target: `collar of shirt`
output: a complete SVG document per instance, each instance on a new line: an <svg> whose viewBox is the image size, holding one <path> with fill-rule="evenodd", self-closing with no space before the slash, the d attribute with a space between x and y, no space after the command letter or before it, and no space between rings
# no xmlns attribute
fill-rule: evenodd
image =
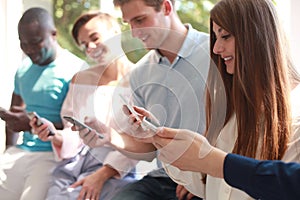
<svg viewBox="0 0 300 200"><path fill-rule="evenodd" d="M184 41L182 46L179 51L176 58L173 62L172 65L166 57L161 55L159 51L156 48L155 53L155 59L157 63L167 65L171 67L169 68L174 68L180 59L181 58L186 58L191 55L197 45L197 42L195 42L195 38L197 37L197 31L189 24L185 24L188 30L187 35Z"/></svg>

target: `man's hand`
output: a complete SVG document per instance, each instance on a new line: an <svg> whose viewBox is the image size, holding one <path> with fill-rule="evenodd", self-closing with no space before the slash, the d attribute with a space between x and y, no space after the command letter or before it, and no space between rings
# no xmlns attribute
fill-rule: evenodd
<svg viewBox="0 0 300 200"><path fill-rule="evenodd" d="M29 118L24 108L22 107L17 106L13 106L8 112L8 110L6 111L2 110L0 113L0 116L2 120L6 121L6 128L14 132L27 131L29 131L31 128L29 124L30 119Z"/></svg>
<svg viewBox="0 0 300 200"><path fill-rule="evenodd" d="M129 134L134 137L138 140L142 142L148 143L152 143L151 137L156 134L154 132L145 126L143 123L144 118L151 119L153 122L154 120L156 124L159 124L157 119L155 118L153 114L143 108L135 106L132 107L133 111L131 112L125 104L123 107L123 111L128 117L128 123L130 124L131 128L130 132ZM136 113L131 113L134 112Z"/></svg>
<svg viewBox="0 0 300 200"><path fill-rule="evenodd" d="M178 199L179 200L190 200L196 195L194 195L191 193L185 188L183 188L185 187L181 185L177 185L176 190L176 196Z"/></svg>

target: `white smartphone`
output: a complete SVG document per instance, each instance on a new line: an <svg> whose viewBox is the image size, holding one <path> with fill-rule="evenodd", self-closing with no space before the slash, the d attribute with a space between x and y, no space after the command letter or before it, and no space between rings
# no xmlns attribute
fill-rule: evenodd
<svg viewBox="0 0 300 200"><path fill-rule="evenodd" d="M31 120L35 117L37 120L36 125L39 126L43 125L44 124L40 116L35 112L27 112L27 115L30 119ZM54 131L50 129L49 128L49 132L48 136L52 136L55 135Z"/></svg>
<svg viewBox="0 0 300 200"><path fill-rule="evenodd" d="M156 132L157 132L158 128L159 127L155 125L148 120L144 117L141 122L141 126L144 131L146 131L150 129L151 131ZM135 116L136 120L140 119L137 112L134 109L126 100L125 97L120 94L119 95L124 104L133 115Z"/></svg>
<svg viewBox="0 0 300 200"><path fill-rule="evenodd" d="M81 122L75 118L70 116L63 116L64 119L72 123L73 125L78 127L79 129L80 130L86 128L91 131L92 129L92 128L82 122ZM104 137L104 135L100 133L96 132L96 133L100 139L103 139Z"/></svg>

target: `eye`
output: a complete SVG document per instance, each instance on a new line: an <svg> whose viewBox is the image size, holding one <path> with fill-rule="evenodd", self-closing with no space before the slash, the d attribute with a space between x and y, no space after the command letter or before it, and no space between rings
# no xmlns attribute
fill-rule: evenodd
<svg viewBox="0 0 300 200"><path fill-rule="evenodd" d="M221 38L225 40L226 40L231 37L231 34L225 34L227 35L222 35Z"/></svg>
<svg viewBox="0 0 300 200"><path fill-rule="evenodd" d="M145 19L145 17L137 17L139 18L135 18L134 21L135 24L142 24Z"/></svg>

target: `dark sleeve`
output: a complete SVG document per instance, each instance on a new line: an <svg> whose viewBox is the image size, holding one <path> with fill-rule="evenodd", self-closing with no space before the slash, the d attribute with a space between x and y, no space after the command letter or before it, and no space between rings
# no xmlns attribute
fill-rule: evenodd
<svg viewBox="0 0 300 200"><path fill-rule="evenodd" d="M285 163L281 161L260 161L253 159L233 154L228 154L225 159L224 164L224 178L227 183L232 186L242 190L254 198L258 199L267 200L274 200L278 199L283 200L283 199L290 200L300 200L300 163Z"/></svg>

